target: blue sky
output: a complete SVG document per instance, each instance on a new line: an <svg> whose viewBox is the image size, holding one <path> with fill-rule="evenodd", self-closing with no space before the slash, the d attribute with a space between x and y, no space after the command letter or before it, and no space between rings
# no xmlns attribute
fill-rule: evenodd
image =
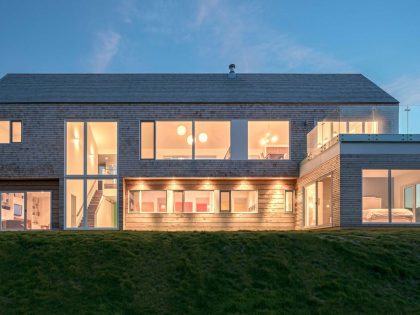
<svg viewBox="0 0 420 315"><path fill-rule="evenodd" d="M189 1L81 0L1 0L0 5L0 76L10 72L226 72L228 63L237 63L237 72L363 73L395 96L405 105L420 104L420 0L355 0L349 1L341 0L273 0L255 1L223 0Z"/></svg>

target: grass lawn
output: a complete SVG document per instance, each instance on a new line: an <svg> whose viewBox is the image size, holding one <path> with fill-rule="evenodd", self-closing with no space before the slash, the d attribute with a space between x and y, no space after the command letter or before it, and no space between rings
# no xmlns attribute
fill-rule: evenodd
<svg viewBox="0 0 420 315"><path fill-rule="evenodd" d="M200 233L109 232L54 232L0 233L0 314L134 314L336 314L420 314L420 229L406 230L361 230L302 232L276 232Z"/></svg>

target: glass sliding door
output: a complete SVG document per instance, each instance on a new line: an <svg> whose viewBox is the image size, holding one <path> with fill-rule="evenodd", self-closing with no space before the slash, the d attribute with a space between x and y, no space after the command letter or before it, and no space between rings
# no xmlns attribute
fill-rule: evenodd
<svg viewBox="0 0 420 315"><path fill-rule="evenodd" d="M316 183L311 184L305 187L305 226L309 227L312 226L316 226Z"/></svg>
<svg viewBox="0 0 420 315"><path fill-rule="evenodd" d="M332 175L328 175L305 187L305 227L328 226L332 224Z"/></svg>

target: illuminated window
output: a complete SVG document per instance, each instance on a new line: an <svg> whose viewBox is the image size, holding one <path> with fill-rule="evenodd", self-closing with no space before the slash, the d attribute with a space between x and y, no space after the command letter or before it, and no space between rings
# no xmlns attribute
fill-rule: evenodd
<svg viewBox="0 0 420 315"><path fill-rule="evenodd" d="M231 195L230 191L221 191L220 194L220 212L230 212L231 210L231 205L230 207L231 199Z"/></svg>
<svg viewBox="0 0 420 315"><path fill-rule="evenodd" d="M288 213L292 213L293 211L293 195L293 191L285 191L285 212Z"/></svg>
<svg viewBox="0 0 420 315"><path fill-rule="evenodd" d="M155 123L153 122L148 122L144 121L146 122L141 122L140 139L141 137L141 159L154 159L155 157Z"/></svg>
<svg viewBox="0 0 420 315"><path fill-rule="evenodd" d="M195 121L195 137L196 141L195 148L195 159L230 159L230 122L224 121Z"/></svg>
<svg viewBox="0 0 420 315"><path fill-rule="evenodd" d="M84 169L84 158L83 154L84 150L84 122L68 122L67 125L66 138L66 167L67 175L83 175Z"/></svg>
<svg viewBox="0 0 420 315"><path fill-rule="evenodd" d="M156 159L192 159L192 150L193 142L192 125L192 121L156 121Z"/></svg>
<svg viewBox="0 0 420 315"><path fill-rule="evenodd" d="M174 191L173 196L173 200L174 204L173 206L174 212L179 213L181 212L186 213L205 213L213 211L213 191Z"/></svg>
<svg viewBox="0 0 420 315"><path fill-rule="evenodd" d="M348 131L349 134L363 134L363 122L349 122L349 126Z"/></svg>
<svg viewBox="0 0 420 315"><path fill-rule="evenodd" d="M248 121L248 159L263 159L278 160L289 159L289 121Z"/></svg>
<svg viewBox="0 0 420 315"><path fill-rule="evenodd" d="M90 175L115 175L117 171L117 122L87 122L87 150L86 154L87 168L87 173Z"/></svg>
<svg viewBox="0 0 420 315"><path fill-rule="evenodd" d="M388 177L388 170L362 170L362 219L363 223L389 223L389 200Z"/></svg>
<svg viewBox="0 0 420 315"><path fill-rule="evenodd" d="M232 212L258 212L258 192L256 191L231 191L231 206Z"/></svg>
<svg viewBox="0 0 420 315"><path fill-rule="evenodd" d="M130 191L129 200L129 212L132 213L140 212L147 213L167 213L167 196L166 191Z"/></svg>
<svg viewBox="0 0 420 315"><path fill-rule="evenodd" d="M0 121L0 143L18 143L22 142L22 122L20 121Z"/></svg>
<svg viewBox="0 0 420 315"><path fill-rule="evenodd" d="M331 225L332 223L332 176L328 175L305 187L305 226L309 227Z"/></svg>

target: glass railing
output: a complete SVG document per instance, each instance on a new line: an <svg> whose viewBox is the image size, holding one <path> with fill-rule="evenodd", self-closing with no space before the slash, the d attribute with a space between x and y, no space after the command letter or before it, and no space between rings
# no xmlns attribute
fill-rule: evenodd
<svg viewBox="0 0 420 315"><path fill-rule="evenodd" d="M339 141L339 135L346 134L363 134L367 135L388 134L420 134L420 124L416 122L420 121L420 106L397 106L393 105L379 106L372 106L368 105L358 106L341 106L326 113L324 117L317 121L314 128L307 134L307 156L309 159L328 149Z"/></svg>

